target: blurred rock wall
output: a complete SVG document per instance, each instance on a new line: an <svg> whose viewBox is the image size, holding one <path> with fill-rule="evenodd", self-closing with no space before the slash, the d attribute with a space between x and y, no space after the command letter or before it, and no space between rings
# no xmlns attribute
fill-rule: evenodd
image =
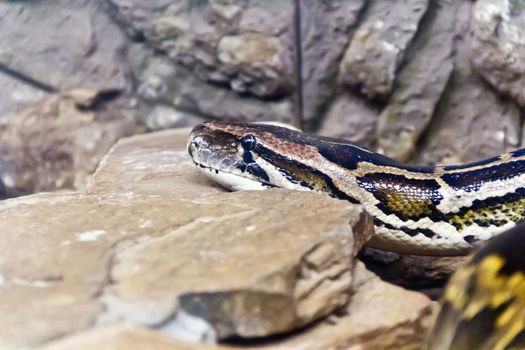
<svg viewBox="0 0 525 350"><path fill-rule="evenodd" d="M525 3L517 0L299 0L300 23L295 18L295 2L291 0L35 0L33 1L0 1L0 122L7 123L16 116L15 111L50 94L81 88L102 92L117 92L122 96L111 103L151 130L190 125L205 119L292 121L301 114L307 131L348 138L398 159L421 163L452 163L474 160L518 147L522 144L522 112L525 106ZM297 79L296 49L302 56L302 79ZM299 111L295 102L301 93L304 107ZM295 35L299 27L300 39Z"/></svg>

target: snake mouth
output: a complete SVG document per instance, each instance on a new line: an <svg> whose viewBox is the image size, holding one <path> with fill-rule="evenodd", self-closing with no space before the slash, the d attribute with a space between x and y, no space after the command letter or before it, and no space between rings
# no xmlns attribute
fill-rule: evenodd
<svg viewBox="0 0 525 350"><path fill-rule="evenodd" d="M234 191L243 190L262 190L270 188L275 186L254 180L249 179L244 176L237 175L232 173L205 166L194 161L194 164L198 166L200 171L220 185L226 188Z"/></svg>

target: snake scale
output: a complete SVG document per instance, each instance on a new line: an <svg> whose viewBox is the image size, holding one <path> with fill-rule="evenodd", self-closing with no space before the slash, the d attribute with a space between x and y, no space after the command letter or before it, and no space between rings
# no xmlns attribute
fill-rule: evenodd
<svg viewBox="0 0 525 350"><path fill-rule="evenodd" d="M376 233L369 246L397 252L421 255L465 255L475 246L512 227L524 219L525 203L525 148L470 164L450 166L413 166L398 162L345 140L309 135L290 128L265 123L240 123L206 122L193 128L188 144L188 151L194 163L215 180L230 189L260 189L275 187L298 190L313 190L323 192L337 198L361 204L374 219Z"/></svg>

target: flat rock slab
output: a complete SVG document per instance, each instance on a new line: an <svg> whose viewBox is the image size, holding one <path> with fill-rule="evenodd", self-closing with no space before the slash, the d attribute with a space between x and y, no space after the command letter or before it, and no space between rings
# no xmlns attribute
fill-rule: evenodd
<svg viewBox="0 0 525 350"><path fill-rule="evenodd" d="M167 334L194 339L216 340L231 336L258 337L292 330L325 316L347 303L351 295L352 269L355 255L372 233L372 222L360 207L315 193L278 190L228 193L217 190L217 194L205 196L189 195L203 192L206 186L197 180L194 184L183 175L192 164L179 157L184 151L179 132L133 138L144 147L133 150L132 140L115 147L99 168L88 194L56 194L36 195L5 201L0 204L0 249L4 252L0 258L0 348L30 347L82 330L127 322L157 328ZM163 148L158 142L162 137L179 139L179 143Z"/></svg>
<svg viewBox="0 0 525 350"><path fill-rule="evenodd" d="M3 253L0 259L1 286L0 292L0 348L34 345L59 336L97 325L105 325L124 321L164 328L171 334L189 322L190 329L194 323L205 324L204 333L213 339L235 335L248 336L263 336L293 329L326 315L349 300L353 258L358 247L354 247L353 230L368 236L372 230L368 216L358 208L315 194L273 190L262 193L244 192L224 194L202 202L157 198L106 198L77 195L36 196L7 201L0 208L0 248ZM182 310L185 316L182 320L177 312Z"/></svg>
<svg viewBox="0 0 525 350"><path fill-rule="evenodd" d="M354 269L354 277L352 285L355 292L350 303L334 315L299 332L283 338L233 345L213 345L177 341L157 331L153 331L138 327L112 327L90 331L58 341L39 349L44 350L80 350L97 348L99 350L121 349L140 350L152 349L167 350L279 350L359 349L366 350L389 349L418 350L423 347L428 326L432 319L432 305L427 297L415 292L411 292L384 282L365 269L362 264L357 264Z"/></svg>
<svg viewBox="0 0 525 350"><path fill-rule="evenodd" d="M86 188L86 193L106 196L120 194L128 197L150 195L162 196L164 198L193 198L206 197L228 192L226 190L218 186L198 171L188 156L186 149L187 140L191 129L186 128L157 132L153 134L137 135L119 140L116 144L101 161L99 166L94 175L91 184Z"/></svg>
<svg viewBox="0 0 525 350"><path fill-rule="evenodd" d="M144 328L135 326L116 326L84 332L74 336L50 344L39 348L39 350L90 350L94 349L101 350L183 350L234 350L234 348L223 346L207 345L200 343L193 343L178 341L161 333Z"/></svg>

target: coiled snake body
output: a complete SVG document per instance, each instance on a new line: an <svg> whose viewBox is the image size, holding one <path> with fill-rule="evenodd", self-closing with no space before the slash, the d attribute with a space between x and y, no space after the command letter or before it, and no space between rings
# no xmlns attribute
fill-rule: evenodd
<svg viewBox="0 0 525 350"><path fill-rule="evenodd" d="M460 255L468 253L474 245L510 228L524 219L525 203L525 148L478 162L454 166L413 166L401 163L358 146L345 140L308 135L292 129L268 124L207 122L194 127L188 143L188 151L193 161L218 182L232 189L263 189L269 187L280 187L289 189L321 191L338 198L361 204L374 219L376 234L368 246L399 252L423 255Z"/></svg>

